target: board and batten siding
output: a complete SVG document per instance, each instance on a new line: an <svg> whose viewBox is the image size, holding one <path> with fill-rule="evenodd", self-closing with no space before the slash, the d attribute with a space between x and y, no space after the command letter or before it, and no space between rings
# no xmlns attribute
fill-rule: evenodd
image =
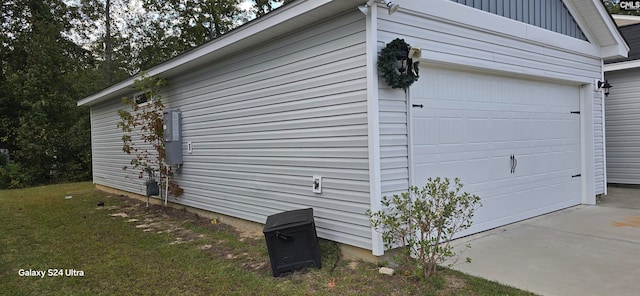
<svg viewBox="0 0 640 296"><path fill-rule="evenodd" d="M588 40L572 16L562 0L514 0L510 1L496 0L451 0L451 1L515 20L526 23L552 31L583 40Z"/></svg>
<svg viewBox="0 0 640 296"><path fill-rule="evenodd" d="M425 64L436 63L476 71L491 71L533 79L574 81L576 85L600 78L601 62L599 58L575 53L558 48L507 36L498 32L486 31L479 28L464 26L428 15L430 7L414 3L406 3L401 10L390 16L380 6L378 26L378 45L380 49L395 38L402 38L411 45L422 49L421 63ZM380 103L381 128L382 175L383 194L388 195L408 184L410 172L402 172L394 165L384 167L385 163L396 163L400 160L408 158L409 150L399 148L407 132L406 120L398 121L403 105L407 110L404 91L387 89L381 78ZM600 92L594 91L593 96L595 182L595 194L604 193L604 156ZM423 185L424 180L414 180L417 186ZM486 13L478 9L477 13Z"/></svg>
<svg viewBox="0 0 640 296"><path fill-rule="evenodd" d="M270 215L289 210L313 207L318 235L324 238L367 249L371 249L371 229L365 212L370 206L369 181L365 38L365 18L359 11L353 11L296 31L265 44L241 51L168 80L168 86L162 94L168 109L181 110L184 162L176 180L185 191L177 203L261 223ZM135 192L136 188L122 173L120 159L129 159L122 156L120 134L116 127L118 104L112 102L93 107L94 165L96 183ZM322 176L322 194L312 193L312 176ZM187 142L192 142L193 153L187 153Z"/></svg>
<svg viewBox="0 0 640 296"><path fill-rule="evenodd" d="M613 87L610 92L610 94L606 99L605 110L607 145L607 183L632 184L640 184L640 78L640 69L630 69L610 72L605 73L606 78Z"/></svg>

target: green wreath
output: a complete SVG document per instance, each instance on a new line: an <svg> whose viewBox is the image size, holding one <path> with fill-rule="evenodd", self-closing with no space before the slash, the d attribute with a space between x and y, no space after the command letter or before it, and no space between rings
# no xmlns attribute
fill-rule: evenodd
<svg viewBox="0 0 640 296"><path fill-rule="evenodd" d="M397 38L396 39L387 44L386 47L382 49L378 59L378 69L384 78L387 85L395 89L400 88L405 89L405 90L419 78L418 71L418 61L414 62L410 59L408 59L408 68L405 73L402 74L397 70L396 65L397 58L403 50L409 53L410 46L403 39Z"/></svg>

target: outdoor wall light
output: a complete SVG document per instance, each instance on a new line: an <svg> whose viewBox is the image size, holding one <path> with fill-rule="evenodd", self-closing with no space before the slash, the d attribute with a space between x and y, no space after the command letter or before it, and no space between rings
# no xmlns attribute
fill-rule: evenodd
<svg viewBox="0 0 640 296"><path fill-rule="evenodd" d="M390 15L394 13L399 9L400 5L385 1L386 0L371 0L366 3L366 4L358 6L358 8L363 14L367 15L368 13L368 8L372 6L373 4L377 2L386 5L388 9L388 14Z"/></svg>
<svg viewBox="0 0 640 296"><path fill-rule="evenodd" d="M394 13L399 9L400 5L392 3L391 1L388 2L384 0L380 0L378 1L382 4L385 4L388 8L388 14L390 15Z"/></svg>
<svg viewBox="0 0 640 296"><path fill-rule="evenodd" d="M605 82L599 81L598 80L597 86L598 90L602 89L605 96L608 96L610 92L610 88L612 88L612 85L609 84L607 80L603 81Z"/></svg>
<svg viewBox="0 0 640 296"><path fill-rule="evenodd" d="M399 51L397 56L396 57L396 68L400 75L404 75L404 74L407 70L409 66L409 56L408 58L409 53L407 49L403 49Z"/></svg>

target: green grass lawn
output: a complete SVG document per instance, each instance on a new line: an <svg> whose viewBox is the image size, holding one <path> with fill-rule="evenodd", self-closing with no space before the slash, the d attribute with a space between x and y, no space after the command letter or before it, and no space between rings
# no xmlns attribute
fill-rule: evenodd
<svg viewBox="0 0 640 296"><path fill-rule="evenodd" d="M226 225L212 223L208 220L182 211L154 206L147 211L139 201L95 191L91 183L73 183L17 190L0 190L0 295L298 295L532 295L529 293L446 269L435 279L425 282L406 276L384 276L377 273L378 266L366 263L338 260L337 245L328 241L321 240L322 269L311 269L293 273L277 278L272 278L266 246L263 238L247 238ZM20 276L21 270L44 272L44 276ZM98 201L104 201L106 206L98 207Z"/></svg>

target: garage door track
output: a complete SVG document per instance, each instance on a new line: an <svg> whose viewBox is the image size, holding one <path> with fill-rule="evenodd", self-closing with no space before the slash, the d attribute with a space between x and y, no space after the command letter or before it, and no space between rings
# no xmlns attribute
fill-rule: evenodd
<svg viewBox="0 0 640 296"><path fill-rule="evenodd" d="M577 206L457 240L454 244L461 246L469 242L472 246L461 257L472 257L472 264L459 263L453 267L457 270L543 295L639 295L640 287L640 189L618 188L609 188L609 195L603 197L597 206Z"/></svg>

